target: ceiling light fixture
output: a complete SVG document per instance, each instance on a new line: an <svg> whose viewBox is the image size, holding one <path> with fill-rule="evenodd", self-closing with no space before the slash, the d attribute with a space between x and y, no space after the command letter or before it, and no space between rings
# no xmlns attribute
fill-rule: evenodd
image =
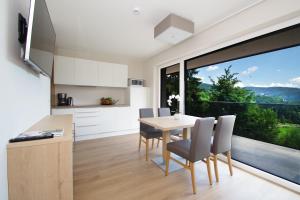
<svg viewBox="0 0 300 200"><path fill-rule="evenodd" d="M163 20L154 28L154 38L159 40L165 42L172 44L176 44L186 39L191 36L194 32L194 23L191 21L181 17L174 14L170 14Z"/></svg>

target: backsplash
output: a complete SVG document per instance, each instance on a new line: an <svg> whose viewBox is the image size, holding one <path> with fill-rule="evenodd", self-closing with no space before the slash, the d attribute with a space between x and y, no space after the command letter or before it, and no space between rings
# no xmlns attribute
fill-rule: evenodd
<svg viewBox="0 0 300 200"><path fill-rule="evenodd" d="M116 100L119 100L117 104L126 104L127 95L126 88L122 88L102 87L94 87L78 86L56 85L55 84L55 89L56 99L57 97L57 93L67 93L68 96L73 97L73 101L74 105L96 105L100 104L100 99L103 97L111 97ZM56 101L57 103L57 98Z"/></svg>

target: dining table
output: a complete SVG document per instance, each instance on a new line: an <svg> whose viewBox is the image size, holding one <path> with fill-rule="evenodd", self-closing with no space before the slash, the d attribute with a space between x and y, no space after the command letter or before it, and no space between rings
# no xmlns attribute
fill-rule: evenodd
<svg viewBox="0 0 300 200"><path fill-rule="evenodd" d="M165 160L167 153L167 145L170 141L171 130L179 129L183 129L182 135L183 139L189 139L190 137L191 129L194 125L196 120L200 118L198 117L187 115L179 114L181 115L173 116L156 117L144 118L140 118L139 120L140 122L151 126L162 131L162 151L161 155L157 156L151 160L161 168L161 169L165 171ZM178 170L182 168L182 167L174 163L170 162L170 166L169 170L170 172ZM217 120L215 120L215 123L217 123Z"/></svg>

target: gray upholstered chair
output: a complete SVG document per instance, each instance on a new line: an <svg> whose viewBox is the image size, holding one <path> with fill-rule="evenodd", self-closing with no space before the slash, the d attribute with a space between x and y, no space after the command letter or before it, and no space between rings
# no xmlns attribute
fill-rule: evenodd
<svg viewBox="0 0 300 200"><path fill-rule="evenodd" d="M159 140L162 136L162 131L146 124L142 123L140 123L140 129L139 146L139 150L140 152L141 144L142 142L146 144L146 159L148 162L149 152L149 140L152 139L152 147L153 149L154 140L155 138ZM139 109L139 117L141 118L145 118L154 117L153 110L152 108L143 108ZM145 141L142 140L142 137L145 138Z"/></svg>
<svg viewBox="0 0 300 200"><path fill-rule="evenodd" d="M179 135L182 134L183 130L184 129L174 129L176 130L171 130L170 133L171 135L171 139L175 140L179 140L178 139L179 136L181 140L182 138L183 137ZM164 108L158 108L158 116L161 117L167 116L171 116L171 113L170 108L166 107ZM177 137L172 137L172 136L176 136Z"/></svg>
<svg viewBox="0 0 300 200"><path fill-rule="evenodd" d="M231 159L231 142L233 131L235 121L236 117L235 115L228 115L226 116L221 116L218 118L218 122L216 126L211 146L211 153L213 154L214 168L215 173L216 181L219 182L219 178L217 162L217 155L221 153L225 153L227 156L228 164L231 177L233 175Z"/></svg>
<svg viewBox="0 0 300 200"><path fill-rule="evenodd" d="M194 195L196 192L195 178L194 167L194 163L201 160L205 160L207 167L208 176L210 185L212 185L212 181L210 167L210 156L211 140L214 124L215 118L210 117L208 118L203 118L197 119L191 133L191 140L182 140L174 142L168 143L167 145L166 168L165 175L168 176L169 164L169 159L173 160L187 169L191 171L192 185ZM185 159L189 161L187 164L185 164L171 157L170 153L176 154Z"/></svg>

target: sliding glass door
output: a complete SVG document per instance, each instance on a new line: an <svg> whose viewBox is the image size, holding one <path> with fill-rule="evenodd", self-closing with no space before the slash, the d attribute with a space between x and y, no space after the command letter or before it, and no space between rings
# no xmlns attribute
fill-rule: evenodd
<svg viewBox="0 0 300 200"><path fill-rule="evenodd" d="M232 158L288 180L300 185L300 70L300 46L297 46L271 52L206 66L202 66L186 69L186 114L203 117L210 116L217 116L232 114L237 115L232 146Z"/></svg>
<svg viewBox="0 0 300 200"><path fill-rule="evenodd" d="M160 86L161 84L160 99L160 106L163 107L169 107L171 111L172 114L174 114L178 108L178 102L169 104L168 101L169 97L172 95L178 95L179 93L179 75L180 65L178 64L176 64L165 68L162 68L160 71L161 77Z"/></svg>
<svg viewBox="0 0 300 200"><path fill-rule="evenodd" d="M300 185L300 36L300 24L292 27L222 49L185 61L185 114L203 117L229 115L233 114L237 116L232 141L232 158L239 161Z"/></svg>

